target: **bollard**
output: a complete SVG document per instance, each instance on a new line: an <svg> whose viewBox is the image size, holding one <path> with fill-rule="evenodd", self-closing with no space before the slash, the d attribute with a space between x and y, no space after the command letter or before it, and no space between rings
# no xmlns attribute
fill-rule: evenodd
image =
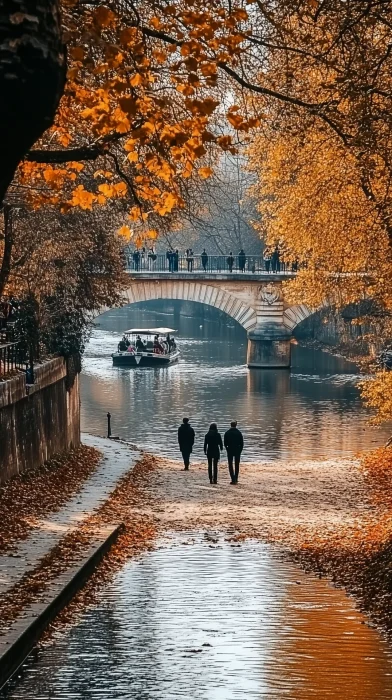
<svg viewBox="0 0 392 700"><path fill-rule="evenodd" d="M110 438L111 436L111 415L108 411L107 416L107 421L108 425L107 430L107 437Z"/></svg>

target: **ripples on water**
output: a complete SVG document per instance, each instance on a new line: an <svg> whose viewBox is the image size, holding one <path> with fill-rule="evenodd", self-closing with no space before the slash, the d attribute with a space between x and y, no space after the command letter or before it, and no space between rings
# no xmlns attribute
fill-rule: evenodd
<svg viewBox="0 0 392 700"><path fill-rule="evenodd" d="M357 383L359 376L355 365L322 352L293 346L293 370L248 370L245 363L247 341L245 331L237 325L221 323L203 322L197 317L172 316L138 309L133 306L111 311L100 317L84 357L82 383L82 424L84 430L101 434L106 430L106 412L112 413L113 433L170 457L178 457L177 428L184 415L189 415L197 434L195 457L202 460L203 438L210 422L216 421L223 432L228 427L231 419L236 418L245 436L244 460L346 456L382 444L391 432L389 427L379 430L368 425L369 414L361 404ZM166 368L112 368L111 353L115 350L123 330L132 326L167 325L178 328L182 356L179 364Z"/></svg>
<svg viewBox="0 0 392 700"><path fill-rule="evenodd" d="M280 560L268 546L257 543L231 544L218 537L203 538L197 535L178 537L137 561L129 562L105 590L97 607L86 612L77 626L55 638L54 644L39 651L35 658L28 659L18 683L8 688L2 697L11 700L174 700L178 698L208 700L286 699L293 700L389 700L392 696L392 665L387 646L376 632L363 624L364 620L341 591L333 589L325 582L303 574L295 565Z"/></svg>

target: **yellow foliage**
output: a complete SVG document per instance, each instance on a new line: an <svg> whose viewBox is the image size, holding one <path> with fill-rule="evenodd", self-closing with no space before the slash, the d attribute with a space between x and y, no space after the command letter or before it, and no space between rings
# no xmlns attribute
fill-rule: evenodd
<svg viewBox="0 0 392 700"><path fill-rule="evenodd" d="M70 202L69 202L71 206L78 206L85 210L92 209L93 202L95 201L95 196L93 193L86 191L83 185L79 185L74 191L71 198Z"/></svg>
<svg viewBox="0 0 392 700"><path fill-rule="evenodd" d="M127 240L129 240L132 238L133 234L131 230L128 226L124 225L118 230L118 233L119 235Z"/></svg>
<svg viewBox="0 0 392 700"><path fill-rule="evenodd" d="M212 168L208 167L201 167L203 168L199 168L198 172L200 176L204 179L206 179L210 177L213 173L213 172Z"/></svg>
<svg viewBox="0 0 392 700"><path fill-rule="evenodd" d="M392 420L392 372L386 371L379 371L373 378L361 382L360 386L362 395L367 405L376 411L376 414L371 421L377 424Z"/></svg>

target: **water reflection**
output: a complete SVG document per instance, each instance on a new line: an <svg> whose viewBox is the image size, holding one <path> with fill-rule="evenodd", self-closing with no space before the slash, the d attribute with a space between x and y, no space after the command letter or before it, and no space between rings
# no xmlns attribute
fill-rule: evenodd
<svg viewBox="0 0 392 700"><path fill-rule="evenodd" d="M6 690L3 697L8 700L80 700L132 700L173 700L179 698L207 700L229 700L237 698L308 700L315 698L319 700L389 700L392 695L392 665L387 646L375 631L366 627L361 616L346 597L323 581L304 575L295 565L282 562L266 545L251 543L233 546L221 539L215 544L195 534L184 544L184 536L147 554L139 561L129 563L106 590L98 607L85 613L79 625L56 639L54 645L40 651L36 659L30 658L25 665L20 681Z"/></svg>
<svg viewBox="0 0 392 700"><path fill-rule="evenodd" d="M99 324L86 350L82 380L82 424L84 430L101 434L105 431L107 411L111 412L114 432L147 448L171 456L178 456L176 430L183 415L189 414L197 434L195 457L202 458L202 438L209 423L215 419L223 430L234 416L238 420L246 436L245 460L348 455L381 444L390 434L390 427L378 430L367 425L368 414L361 404L356 384L358 377L355 365L322 352L294 346L292 372L264 370L248 371L246 364L246 332L231 321L227 323L200 322L196 314L192 317L167 315L131 306L109 312L98 318ZM178 365L167 368L112 368L111 355L123 330L134 325L172 325L179 329L182 358Z"/></svg>

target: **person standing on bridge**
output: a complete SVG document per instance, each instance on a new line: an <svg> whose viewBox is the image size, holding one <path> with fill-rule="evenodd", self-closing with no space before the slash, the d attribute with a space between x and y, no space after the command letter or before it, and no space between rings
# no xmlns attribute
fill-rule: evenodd
<svg viewBox="0 0 392 700"><path fill-rule="evenodd" d="M280 272L280 253L279 248L280 247L276 246L272 254L271 260L272 270L275 273Z"/></svg>
<svg viewBox="0 0 392 700"><path fill-rule="evenodd" d="M140 254L139 250L136 249L133 254L133 260L136 273L137 272L139 271L140 259Z"/></svg>
<svg viewBox="0 0 392 700"><path fill-rule="evenodd" d="M203 270L206 271L207 269L208 260L208 256L204 247L201 257L201 263L202 261Z"/></svg>
<svg viewBox="0 0 392 700"><path fill-rule="evenodd" d="M179 266L179 252L177 248L173 254L173 272L178 272Z"/></svg>
<svg viewBox="0 0 392 700"><path fill-rule="evenodd" d="M243 434L238 430L236 421L232 421L230 429L224 434L224 443L227 453L229 471L232 485L236 485L238 482L241 454L244 446ZM234 470L233 467L233 459L234 461Z"/></svg>
<svg viewBox="0 0 392 700"><path fill-rule="evenodd" d="M173 270L173 253L172 249L168 249L168 250L166 254L167 261L168 259L169 272L172 272Z"/></svg>
<svg viewBox="0 0 392 700"><path fill-rule="evenodd" d="M271 259L271 255L270 251L268 247L267 247L265 248L264 249L263 256L263 260L266 272L269 273L270 271Z"/></svg>
<svg viewBox="0 0 392 700"><path fill-rule="evenodd" d="M182 425L178 429L178 441L181 453L182 453L184 464L184 470L189 470L190 462L190 456L192 452L193 447L195 438L195 433L193 428L189 424L189 418L184 417Z"/></svg>
<svg viewBox="0 0 392 700"><path fill-rule="evenodd" d="M220 450L223 450L223 446L222 439L217 427L216 423L212 423L207 434L205 435L204 448L204 453L206 454L208 462L208 471L210 484L217 484L218 474L218 464L220 457Z"/></svg>
<svg viewBox="0 0 392 700"><path fill-rule="evenodd" d="M227 259L227 263L229 270L230 273L232 273L233 269L234 262L234 258L232 252L230 252L228 257Z"/></svg>
<svg viewBox="0 0 392 700"><path fill-rule="evenodd" d="M238 256L238 258L239 268L241 272L245 272L246 260L246 256L244 251L242 247L241 249Z"/></svg>
<svg viewBox="0 0 392 700"><path fill-rule="evenodd" d="M192 248L190 248L186 250L186 254L187 266L188 272L193 272L194 256L194 254Z"/></svg>

